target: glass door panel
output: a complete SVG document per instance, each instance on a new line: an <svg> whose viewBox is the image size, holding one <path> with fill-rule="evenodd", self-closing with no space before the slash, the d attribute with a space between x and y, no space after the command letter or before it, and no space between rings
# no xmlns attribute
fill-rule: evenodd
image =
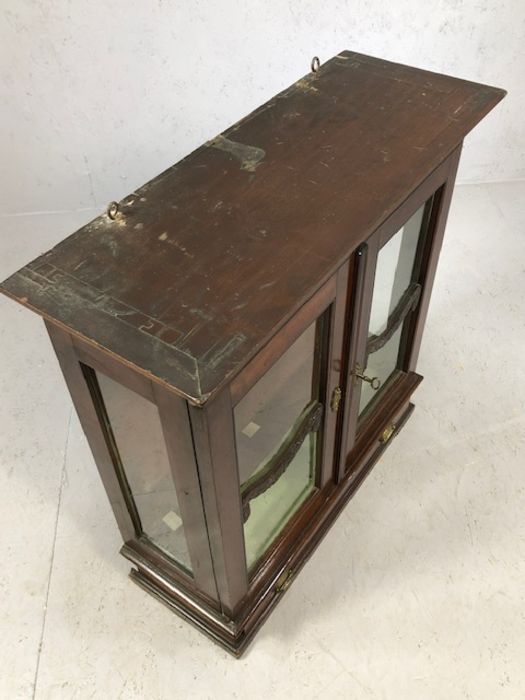
<svg viewBox="0 0 525 700"><path fill-rule="evenodd" d="M403 358L401 350L404 324L410 312L417 307L421 288L416 281L417 277L416 262L426 221L431 206L427 203L418 209L415 213L397 233L393 235L379 251L377 258L366 351L367 363L362 373L359 413L360 416L372 405L388 383L401 370Z"/></svg>
<svg viewBox="0 0 525 700"><path fill-rule="evenodd" d="M150 541L188 572L191 572L191 564L176 492L157 407L146 399L97 371L96 377L109 423L110 434L115 443L122 472L128 488L128 500L132 500L135 519L139 518L141 531Z"/></svg>
<svg viewBox="0 0 525 700"><path fill-rule="evenodd" d="M369 335L378 335L384 331L388 323L389 316L395 308L412 279L412 274L425 206L422 206L408 221L379 251L377 260L369 328Z"/></svg>
<svg viewBox="0 0 525 700"><path fill-rule="evenodd" d="M365 371L366 375L378 380L379 383L378 388L384 389L389 379L395 375L397 365L402 329L398 328L389 341L383 347L373 354L369 355L367 367ZM370 383L363 381L361 388L359 414L362 414L367 407L379 393Z"/></svg>
<svg viewBox="0 0 525 700"><path fill-rule="evenodd" d="M319 400L319 358L322 322L318 321L310 326L248 392L234 408L236 442L243 509L245 545L248 568L254 565L304 501L315 491L320 449L319 432L324 408Z"/></svg>

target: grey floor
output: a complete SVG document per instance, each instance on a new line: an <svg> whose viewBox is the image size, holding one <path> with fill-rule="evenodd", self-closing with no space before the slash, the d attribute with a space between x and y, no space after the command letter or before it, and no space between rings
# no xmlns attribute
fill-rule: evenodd
<svg viewBox="0 0 525 700"><path fill-rule="evenodd" d="M414 415L285 596L242 661L235 661L144 593L127 578L128 564L118 555L119 535L40 319L5 298L0 299L0 555L0 698L98 698L103 699L232 698L450 700L457 698L522 700L525 696L525 182L457 188L418 369L427 378L416 394ZM10 217L1 219L0 273L3 277L58 241L96 213L88 212Z"/></svg>

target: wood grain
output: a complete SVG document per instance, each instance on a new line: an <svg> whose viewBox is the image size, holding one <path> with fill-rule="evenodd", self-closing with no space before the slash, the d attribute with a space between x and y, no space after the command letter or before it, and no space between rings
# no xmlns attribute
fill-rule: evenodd
<svg viewBox="0 0 525 700"><path fill-rule="evenodd" d="M124 199L114 220L103 214L4 282L1 290L90 343L127 362L154 381L164 383L195 404L203 404L246 365L253 356L354 251L453 150L505 93L501 90L345 51L321 66L319 72L305 76L244 119Z"/></svg>

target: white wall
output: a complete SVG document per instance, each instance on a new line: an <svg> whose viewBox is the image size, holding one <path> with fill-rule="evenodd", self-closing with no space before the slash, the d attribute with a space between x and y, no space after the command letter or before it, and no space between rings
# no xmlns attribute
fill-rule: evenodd
<svg viewBox="0 0 525 700"><path fill-rule="evenodd" d="M253 2L148 0L132 3L126 0L1 0L0 19L0 209L4 214L102 207L110 200L122 197L306 73L313 54L325 60L345 48L508 88L509 96L467 140L459 179L470 182L525 178L525 0L398 0L358 0L352 3L341 0L264 0Z"/></svg>

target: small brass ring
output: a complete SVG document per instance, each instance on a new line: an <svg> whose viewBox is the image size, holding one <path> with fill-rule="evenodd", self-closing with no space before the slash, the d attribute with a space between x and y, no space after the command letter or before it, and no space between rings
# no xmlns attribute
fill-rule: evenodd
<svg viewBox="0 0 525 700"><path fill-rule="evenodd" d="M320 67L320 59L316 56L315 55L312 59L311 64L311 71L314 73L318 72L318 71Z"/></svg>
<svg viewBox="0 0 525 700"><path fill-rule="evenodd" d="M109 203L109 204L106 211L107 215L111 220L115 220L117 216L119 210L119 206L117 202L113 201Z"/></svg>
<svg viewBox="0 0 525 700"><path fill-rule="evenodd" d="M377 377L375 377L371 379L370 384L372 389L377 391L381 386L381 380Z"/></svg>

